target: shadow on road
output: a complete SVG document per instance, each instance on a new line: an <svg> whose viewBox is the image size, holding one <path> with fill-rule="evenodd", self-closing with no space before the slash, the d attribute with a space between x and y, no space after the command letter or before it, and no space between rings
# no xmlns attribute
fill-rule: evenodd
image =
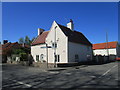
<svg viewBox="0 0 120 90"><path fill-rule="evenodd" d="M112 61L102 62L97 62L91 61L89 62L85 62L73 63L63 64L59 64L56 66L61 67L70 67L83 65L99 65L108 64L116 61Z"/></svg>

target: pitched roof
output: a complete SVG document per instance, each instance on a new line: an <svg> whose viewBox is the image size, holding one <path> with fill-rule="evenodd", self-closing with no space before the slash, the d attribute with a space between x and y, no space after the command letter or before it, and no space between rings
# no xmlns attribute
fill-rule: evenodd
<svg viewBox="0 0 120 90"><path fill-rule="evenodd" d="M8 54L6 53L14 47L18 47L21 46L17 43L19 42L14 42L16 43L6 43L0 46L0 50L2 50L2 52L0 52L0 54Z"/></svg>
<svg viewBox="0 0 120 90"><path fill-rule="evenodd" d="M49 32L50 31L46 31L44 32L40 35L38 35L36 39L33 41L31 45L34 45L41 44L45 43L45 40Z"/></svg>
<svg viewBox="0 0 120 90"><path fill-rule="evenodd" d="M0 54L7 54L7 52L11 50L13 48L18 48L22 47L22 44L17 43L19 42L12 43L8 42L10 43L6 43L2 45L0 45ZM30 46L25 44L24 47L25 48L30 48ZM2 51L1 52L1 50L2 50Z"/></svg>
<svg viewBox="0 0 120 90"><path fill-rule="evenodd" d="M92 45L89 41L82 33L77 31L73 31L66 27L62 25L58 24L58 25L66 36L68 37L68 41L81 44L92 46ZM43 32L40 36L39 34L38 37L33 41L31 45L35 45L45 43L45 40L49 32L48 30L47 32Z"/></svg>
<svg viewBox="0 0 120 90"><path fill-rule="evenodd" d="M117 41L113 41L115 42L108 42L108 46L107 43L101 43L93 44L93 49L107 49L108 47L108 49L112 48L116 48L117 44Z"/></svg>
<svg viewBox="0 0 120 90"><path fill-rule="evenodd" d="M82 33L77 31L73 31L66 27L62 25L58 24L59 26L66 36L68 36L68 41L81 44L88 45L92 46L92 45L89 41Z"/></svg>

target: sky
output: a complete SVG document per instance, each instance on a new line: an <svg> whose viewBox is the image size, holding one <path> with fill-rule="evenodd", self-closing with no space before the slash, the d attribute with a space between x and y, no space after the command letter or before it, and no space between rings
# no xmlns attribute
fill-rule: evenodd
<svg viewBox="0 0 120 90"><path fill-rule="evenodd" d="M45 29L46 31L50 30L52 24L54 20L58 23L62 25L66 26L70 19L72 19L74 23L74 28L75 30L83 33L88 39L91 43L99 43L106 42L106 31L108 34L108 41L118 41L118 3L116 2L63 2L54 3L56 2L15 2L3 2L2 5L2 38L3 40L7 40L11 42L15 42L19 40L19 38L24 37L27 35L28 36L32 39L32 37L36 37L37 35L37 29L40 28Z"/></svg>

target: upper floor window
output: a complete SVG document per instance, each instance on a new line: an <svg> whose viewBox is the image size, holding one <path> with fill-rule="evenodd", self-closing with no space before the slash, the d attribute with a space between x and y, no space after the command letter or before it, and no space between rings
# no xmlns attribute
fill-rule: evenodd
<svg viewBox="0 0 120 90"><path fill-rule="evenodd" d="M57 48L57 43L52 43L52 47L54 48Z"/></svg>

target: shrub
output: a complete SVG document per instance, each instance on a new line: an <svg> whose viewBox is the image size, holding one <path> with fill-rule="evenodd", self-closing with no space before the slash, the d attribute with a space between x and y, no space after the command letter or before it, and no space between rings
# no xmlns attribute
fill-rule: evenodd
<svg viewBox="0 0 120 90"><path fill-rule="evenodd" d="M27 54L25 53L21 53L19 54L20 56L20 60L23 61L28 61Z"/></svg>

